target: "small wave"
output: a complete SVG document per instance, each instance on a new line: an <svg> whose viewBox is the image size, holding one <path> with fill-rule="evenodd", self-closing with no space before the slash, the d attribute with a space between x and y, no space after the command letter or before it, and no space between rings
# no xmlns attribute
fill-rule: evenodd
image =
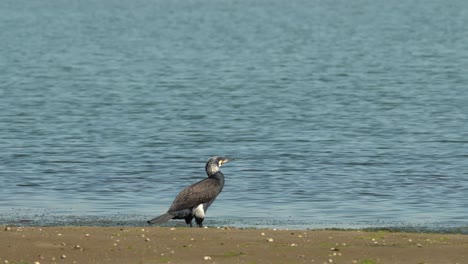
<svg viewBox="0 0 468 264"><path fill-rule="evenodd" d="M16 186L21 187L33 187L42 186L38 183L18 183L20 184L16 184Z"/></svg>

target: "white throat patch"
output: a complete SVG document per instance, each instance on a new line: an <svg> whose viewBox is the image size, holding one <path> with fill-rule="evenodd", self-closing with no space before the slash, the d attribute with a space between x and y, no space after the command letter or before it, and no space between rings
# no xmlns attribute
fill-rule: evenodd
<svg viewBox="0 0 468 264"><path fill-rule="evenodd" d="M203 204L202 204L198 205L199 206L193 208L192 210L192 214L198 218L205 218L205 214Z"/></svg>

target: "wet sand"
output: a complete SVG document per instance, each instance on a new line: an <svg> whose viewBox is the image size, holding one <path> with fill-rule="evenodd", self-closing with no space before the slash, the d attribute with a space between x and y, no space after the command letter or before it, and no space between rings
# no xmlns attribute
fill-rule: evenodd
<svg viewBox="0 0 468 264"><path fill-rule="evenodd" d="M174 263L367 263L468 263L468 235L411 233L396 233L385 231L366 232L362 231L306 230L239 229L233 228L135 227L2 227L0 231L0 263Z"/></svg>

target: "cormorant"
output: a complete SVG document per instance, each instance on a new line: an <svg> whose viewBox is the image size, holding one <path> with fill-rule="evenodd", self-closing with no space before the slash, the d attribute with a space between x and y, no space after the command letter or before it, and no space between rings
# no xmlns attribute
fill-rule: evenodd
<svg viewBox="0 0 468 264"><path fill-rule="evenodd" d="M201 227L203 227L203 223L207 209L211 205L222 190L224 186L224 176L219 169L223 164L233 160L229 158L214 156L207 161L205 168L208 177L183 189L176 197L168 211L166 213L148 221L149 224L160 224L168 221L171 219L185 219L186 224L189 224L192 228L192 219L195 218L197 224Z"/></svg>

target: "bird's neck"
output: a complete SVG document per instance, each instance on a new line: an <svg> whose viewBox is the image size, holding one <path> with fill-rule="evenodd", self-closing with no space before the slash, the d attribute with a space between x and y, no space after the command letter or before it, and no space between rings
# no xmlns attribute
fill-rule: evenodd
<svg viewBox="0 0 468 264"><path fill-rule="evenodd" d="M224 175L219 171L217 171L217 172L213 174L208 176L209 178L213 178L219 180L220 180L221 184L224 184Z"/></svg>

